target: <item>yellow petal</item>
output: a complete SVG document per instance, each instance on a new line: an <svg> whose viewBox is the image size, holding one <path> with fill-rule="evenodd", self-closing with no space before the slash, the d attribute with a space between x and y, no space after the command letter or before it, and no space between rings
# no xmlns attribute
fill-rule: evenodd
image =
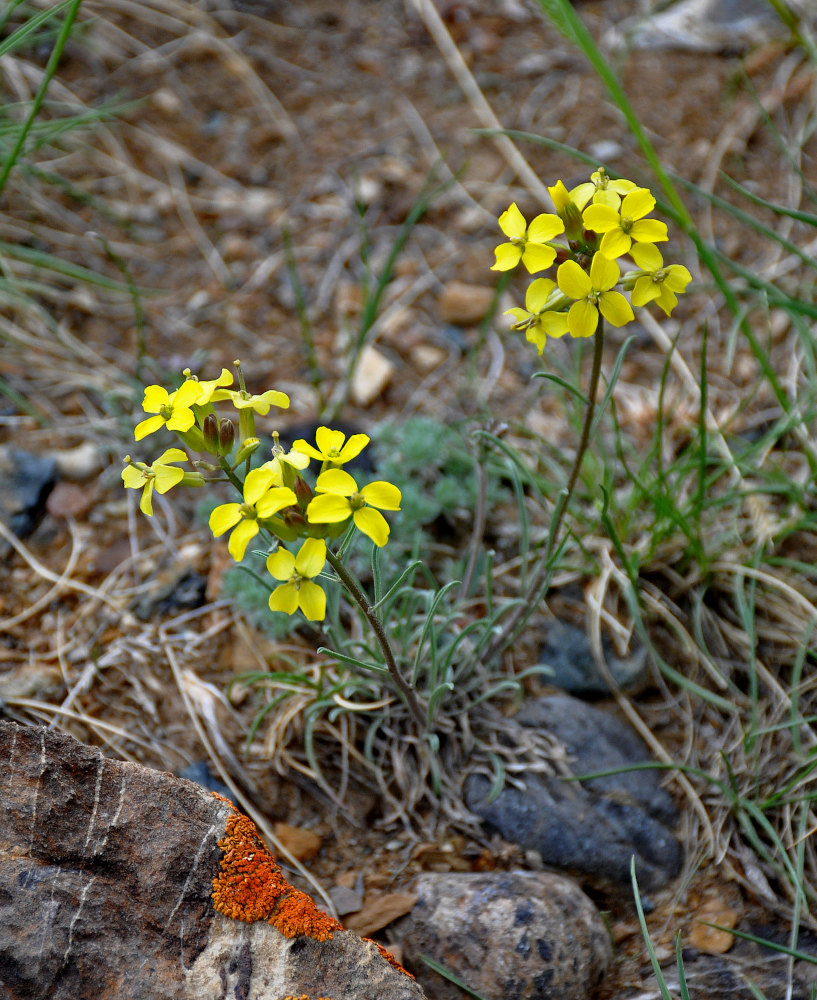
<svg viewBox="0 0 817 1000"><path fill-rule="evenodd" d="M266 561L266 567L268 571L275 578L282 581L286 581L290 579L293 573L295 566L295 557L286 549L279 547L276 551L269 556Z"/></svg>
<svg viewBox="0 0 817 1000"><path fill-rule="evenodd" d="M125 487L133 489L143 487L146 481L146 470L140 469L133 465L128 464L121 470L121 477Z"/></svg>
<svg viewBox="0 0 817 1000"><path fill-rule="evenodd" d="M617 264L602 253L596 253L593 258L590 271L590 280L593 288L597 291L606 291L614 286L620 277L620 270Z"/></svg>
<svg viewBox="0 0 817 1000"><path fill-rule="evenodd" d="M211 513L209 519L209 526L214 536L218 537L223 534L237 523L241 519L240 506L238 503L229 503L216 507Z"/></svg>
<svg viewBox="0 0 817 1000"><path fill-rule="evenodd" d="M592 283L586 272L574 261L566 261L560 265L557 271L558 286L563 293L573 299L582 299L592 291Z"/></svg>
<svg viewBox="0 0 817 1000"><path fill-rule="evenodd" d="M148 516L152 516L153 512L152 503L152 494L154 484L152 478L145 483L145 485L140 502L140 509L142 513Z"/></svg>
<svg viewBox="0 0 817 1000"><path fill-rule="evenodd" d="M513 269L518 263L522 256L522 247L509 243L505 243L495 247L495 262L490 269L501 271L507 271Z"/></svg>
<svg viewBox="0 0 817 1000"><path fill-rule="evenodd" d="M584 210L582 218L586 227L598 233L605 233L619 227L621 218L617 210L605 204L593 203Z"/></svg>
<svg viewBox="0 0 817 1000"><path fill-rule="evenodd" d="M357 485L353 477L342 469L329 469L318 476L315 487L316 493L330 493L342 496L350 496L358 491Z"/></svg>
<svg viewBox="0 0 817 1000"><path fill-rule="evenodd" d="M354 512L353 518L356 527L370 538L379 547L383 547L387 542L390 530L385 518L377 511L370 507L366 507Z"/></svg>
<svg viewBox="0 0 817 1000"><path fill-rule="evenodd" d="M637 279L631 293L631 300L633 305L637 307L641 307L660 296L661 287L648 276L644 276Z"/></svg>
<svg viewBox="0 0 817 1000"><path fill-rule="evenodd" d="M613 260L628 252L632 243L631 235L626 234L620 229L614 229L607 232L602 238L599 248L600 254L609 259Z"/></svg>
<svg viewBox="0 0 817 1000"><path fill-rule="evenodd" d="M400 509L401 493L397 487L390 483L383 481L376 481L363 487L360 493L368 504L383 510L396 511Z"/></svg>
<svg viewBox="0 0 817 1000"><path fill-rule="evenodd" d="M564 232L564 223L558 216L553 214L543 213L534 218L528 229L527 237L530 242L540 244L546 243L551 240L556 236Z"/></svg>
<svg viewBox="0 0 817 1000"><path fill-rule="evenodd" d="M244 557L248 543L259 533L259 527L257 521L253 519L243 519L234 529L230 537L228 544L228 550L235 561L240 562Z"/></svg>
<svg viewBox="0 0 817 1000"><path fill-rule="evenodd" d="M169 404L169 395L163 387L156 385L152 385L145 388L142 407L145 412L154 413L158 413L161 408Z"/></svg>
<svg viewBox="0 0 817 1000"><path fill-rule="evenodd" d="M245 501L250 504L255 504L267 491L272 485L274 478L274 471L268 468L260 467L250 471L246 476L243 487L243 493Z"/></svg>
<svg viewBox="0 0 817 1000"><path fill-rule="evenodd" d="M596 189L592 182L585 182L571 189L569 195L570 199L579 209L583 209L594 193Z"/></svg>
<svg viewBox="0 0 817 1000"><path fill-rule="evenodd" d="M536 243L529 243L525 246L522 256L522 263L530 274L545 270L551 266L556 257L556 251L551 247Z"/></svg>
<svg viewBox="0 0 817 1000"><path fill-rule="evenodd" d="M341 449L345 440L345 434L338 430L331 429L325 426L320 426L316 432L316 441L318 448L324 457L329 456L333 449L338 453Z"/></svg>
<svg viewBox="0 0 817 1000"><path fill-rule="evenodd" d="M368 445L370 438L364 434L354 434L348 440L341 450L337 460L345 462L350 461L359 455L362 450Z"/></svg>
<svg viewBox="0 0 817 1000"><path fill-rule="evenodd" d="M574 192L569 193L563 182L560 180L554 185L548 187L548 192L552 200L557 213L562 213L570 203Z"/></svg>
<svg viewBox="0 0 817 1000"><path fill-rule="evenodd" d="M306 510L307 521L314 524L327 523L336 523L346 520L352 513L350 505L348 500L335 494L326 493L315 496L309 504Z"/></svg>
<svg viewBox="0 0 817 1000"><path fill-rule="evenodd" d="M634 313L626 298L620 293L616 291L607 291L600 297L599 306L601 312L605 319L614 326L619 327L624 325L634 319Z"/></svg>
<svg viewBox="0 0 817 1000"><path fill-rule="evenodd" d="M625 195L621 207L621 213L622 217L632 219L639 219L651 212L655 205L655 199L647 188L636 188Z"/></svg>
<svg viewBox="0 0 817 1000"><path fill-rule="evenodd" d="M650 272L657 270L663 266L663 259L661 253L655 246L650 243L633 244L630 250L630 255L640 269Z"/></svg>
<svg viewBox="0 0 817 1000"><path fill-rule="evenodd" d="M174 408L173 414L167 422L167 426L169 430L184 432L190 429L195 422L195 416L192 410L188 408L182 408L178 409Z"/></svg>
<svg viewBox="0 0 817 1000"><path fill-rule="evenodd" d="M287 583L277 587L272 592L268 601L269 606L272 611L279 611L291 615L297 610L298 604L298 592L294 585Z"/></svg>
<svg viewBox="0 0 817 1000"><path fill-rule="evenodd" d="M255 505L259 518L267 518L271 517L279 511L286 507L292 506L297 503L297 498L293 490L286 487L273 487L264 494Z"/></svg>
<svg viewBox="0 0 817 1000"><path fill-rule="evenodd" d="M530 285L526 293L525 302L527 308L530 312L535 314L541 312L551 292L557 287L553 280L545 278L541 278L533 280Z"/></svg>
<svg viewBox="0 0 817 1000"><path fill-rule="evenodd" d="M687 286L693 278L687 268L681 265L669 265L666 269L666 273L665 284L667 288L676 293L684 292Z"/></svg>
<svg viewBox="0 0 817 1000"><path fill-rule="evenodd" d="M568 328L571 336L577 338L583 338L591 336L595 333L598 322L598 312L595 306L585 300L574 302L568 313Z"/></svg>
<svg viewBox="0 0 817 1000"><path fill-rule="evenodd" d="M498 224L502 232L510 239L516 239L524 237L526 232L526 222L516 204L512 203L506 211L499 216L498 220Z"/></svg>
<svg viewBox="0 0 817 1000"><path fill-rule="evenodd" d="M323 588L310 580L306 580L301 583L298 593L298 603L306 618L311 621L324 620L326 612L326 596Z"/></svg>
<svg viewBox="0 0 817 1000"><path fill-rule="evenodd" d="M310 538L305 540L295 560L295 568L300 576L312 578L318 575L323 569L326 559L326 543L321 539Z"/></svg>
<svg viewBox="0 0 817 1000"><path fill-rule="evenodd" d="M160 415L156 415L145 419L135 426L134 437L136 441L142 440L143 438L156 431L164 425L164 418Z"/></svg>
<svg viewBox="0 0 817 1000"><path fill-rule="evenodd" d="M184 470L175 466L158 466L157 464L155 474L155 488L160 494L164 494L183 479L184 475Z"/></svg>
<svg viewBox="0 0 817 1000"><path fill-rule="evenodd" d="M634 223L630 231L630 236L634 241L654 243L668 240L668 232L666 224L658 220L650 219L643 219Z"/></svg>

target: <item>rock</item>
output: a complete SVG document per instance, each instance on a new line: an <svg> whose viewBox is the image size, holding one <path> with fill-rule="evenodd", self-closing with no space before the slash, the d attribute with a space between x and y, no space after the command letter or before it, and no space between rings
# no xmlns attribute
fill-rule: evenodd
<svg viewBox="0 0 817 1000"><path fill-rule="evenodd" d="M394 364L379 351L370 345L365 345L360 354L351 382L351 391L353 400L360 406L366 407L379 397L388 385L392 378L395 370Z"/></svg>
<svg viewBox="0 0 817 1000"><path fill-rule="evenodd" d="M183 562L178 562L157 573L150 583L148 590L140 596L133 609L136 616L142 621L148 621L157 616L173 616L183 611L200 607L205 601L208 578L186 566Z"/></svg>
<svg viewBox="0 0 817 1000"><path fill-rule="evenodd" d="M555 620L548 628L546 641L540 654L540 662L552 670L551 682L569 693L582 697L598 697L611 694L606 679L600 673L584 630ZM613 678L624 691L635 694L640 689L647 677L646 660L646 650L641 646L629 657L619 658L614 655L611 644L604 637L602 643L605 661Z"/></svg>
<svg viewBox="0 0 817 1000"><path fill-rule="evenodd" d="M681 0L649 18L630 19L615 26L613 44L627 41L639 48L673 49L718 53L739 53L776 37L784 36L787 32L767 0Z"/></svg>
<svg viewBox="0 0 817 1000"><path fill-rule="evenodd" d="M206 760L199 760L192 763L179 773L179 777L192 781L211 792L215 792L223 798L230 800L235 806L237 804L229 788L218 778L213 775Z"/></svg>
<svg viewBox="0 0 817 1000"><path fill-rule="evenodd" d="M313 830L295 826L282 822L276 822L273 828L275 835L289 853L299 860L309 860L317 856L322 845L322 837Z"/></svg>
<svg viewBox="0 0 817 1000"><path fill-rule="evenodd" d="M679 871L682 861L682 849L668 827L676 817L672 799L660 785L660 774L653 770L639 770L597 778L581 783L541 774L528 774L524 789L506 786L494 801L488 801L489 780L475 774L466 782L466 803L490 828L525 849L538 851L545 864L588 878L602 888L630 888L630 861L634 855L640 888L651 891L665 884ZM614 716L566 695L541 698L527 704L507 726L507 736L513 740L514 724L548 731L564 744L573 774L580 775L651 761L648 750L634 732Z"/></svg>
<svg viewBox="0 0 817 1000"><path fill-rule="evenodd" d="M612 958L612 947L605 926L592 903L572 880L551 873L514 871L470 874L421 873L414 884L419 899L410 914L394 926L406 961L428 993L437 1000L460 1000L464 993L425 965L419 957L425 953L458 977L466 986L487 998L553 1000L583 1000L602 977Z"/></svg>
<svg viewBox="0 0 817 1000"><path fill-rule="evenodd" d="M57 480L57 466L54 458L37 455L8 446L0 446L0 518L18 538L25 538L33 532L44 515L46 502ZM12 549L3 539L0 543L0 557L5 557Z"/></svg>
<svg viewBox="0 0 817 1000"><path fill-rule="evenodd" d="M438 301L439 314L442 321L459 326L466 326L478 324L488 312L493 301L495 292L493 287L467 284L456 280L446 285Z"/></svg>
<svg viewBox="0 0 817 1000"><path fill-rule="evenodd" d="M377 944L362 940L315 907L310 898L288 884L249 820L225 802L188 781L133 764L105 758L100 751L44 728L26 728L0 720L0 772L3 783L3 808L0 812L0 988L3 998L34 1000L164 1000L233 997L273 1000L289 995L351 1000L422 1000L422 989L403 971L389 962Z"/></svg>

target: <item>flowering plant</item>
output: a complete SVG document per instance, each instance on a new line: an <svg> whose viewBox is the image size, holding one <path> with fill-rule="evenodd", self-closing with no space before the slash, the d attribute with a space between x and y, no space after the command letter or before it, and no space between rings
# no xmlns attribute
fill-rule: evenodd
<svg viewBox="0 0 817 1000"><path fill-rule="evenodd" d="M509 271L521 260L531 274L537 274L557 263L556 280L536 278L529 287L524 307L507 310L514 320L513 328L524 332L541 355L548 336L591 337L597 332L602 318L618 328L635 319L633 309L654 301L668 316L692 278L686 267L676 264L665 265L655 244L668 240L667 224L648 217L656 202L651 192L626 179L611 180L601 166L588 180L569 191L561 180L548 189L557 213L538 215L528 227L515 203L499 216L499 227L509 240L496 248L493 270ZM636 266L622 275L620 261L628 254ZM566 237L566 244L553 241L558 234ZM630 302L622 293L631 291Z"/></svg>
<svg viewBox="0 0 817 1000"><path fill-rule="evenodd" d="M121 476L126 488L143 490L139 508L151 517L153 492L165 493L176 486L204 487L208 483L230 482L239 499L218 505L210 514L209 525L215 538L229 533L228 549L235 562L243 562L250 544L261 546L269 579L271 611L293 614L299 609L309 621L323 621L326 615L326 593L319 580L332 579L324 570L326 563L370 622L395 684L418 721L424 720L415 695L398 670L384 629L366 596L345 567L339 553L346 549L345 539L357 531L369 537L377 548L386 545L391 529L381 511L399 511L401 491L391 483L378 481L361 486L342 466L356 458L370 442L364 433L346 438L344 432L326 427L317 428L315 445L300 439L287 451L280 445L278 431L274 431L270 459L251 469L249 460L262 448L255 426L256 414L266 416L272 407L287 408L290 402L285 393L272 389L256 395L247 391L240 361L235 362L239 388L233 388L233 374L224 368L218 378L204 382L186 368L182 384L172 392L155 384L145 389L142 407L149 416L135 426L136 441L164 428L175 432L185 448L168 448L151 465L126 456ZM227 402L238 414L238 429L231 418L218 416L214 405ZM310 463L317 460L321 465L312 486L305 477ZM204 453L208 458L191 458L191 452Z"/></svg>

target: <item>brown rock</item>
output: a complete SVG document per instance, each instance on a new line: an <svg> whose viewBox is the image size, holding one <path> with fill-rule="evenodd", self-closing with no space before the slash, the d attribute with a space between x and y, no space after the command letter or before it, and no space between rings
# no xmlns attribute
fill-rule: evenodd
<svg viewBox="0 0 817 1000"><path fill-rule="evenodd" d="M322 844L322 837L313 831L305 828L293 826L279 821L273 828L275 835L288 851L299 860L308 860L314 858L318 853Z"/></svg>
<svg viewBox="0 0 817 1000"><path fill-rule="evenodd" d="M447 284L438 301L440 317L444 322L465 326L477 324L485 317L491 305L494 295L494 288L486 286L472 285L457 281L453 281Z"/></svg>
<svg viewBox="0 0 817 1000"><path fill-rule="evenodd" d="M572 880L552 873L518 871L463 874L421 873L414 882L419 901L409 916L395 924L392 932L402 945L407 965L434 1000L459 1000L463 992L423 964L420 954L427 954L457 976L467 987L486 997L512 997L522 1000L584 1000L603 976L613 954L607 930L591 901Z"/></svg>
<svg viewBox="0 0 817 1000"><path fill-rule="evenodd" d="M700 951L710 954L721 954L729 951L735 941L735 936L725 929L719 929L708 924L718 924L722 928L733 929L736 925L740 916L739 912L718 899L709 899L703 903L695 915L695 919L689 936L690 944Z"/></svg>
<svg viewBox="0 0 817 1000"><path fill-rule="evenodd" d="M304 934L284 935L264 918L248 923L215 911L211 897L215 879L224 880L228 824L237 825L233 808L192 783L133 764L105 758L100 751L48 730L0 722L0 776L4 805L0 813L0 994L6 1000L78 1000L182 1000L231 996L273 1000L288 995L328 996L335 1000L422 1000L423 993L412 979L385 960L376 945L336 929L323 941ZM338 924L318 912L309 898L283 883L298 915L316 916L329 928ZM265 852L249 820L240 816L240 824ZM259 898L265 901L265 885L258 883Z"/></svg>

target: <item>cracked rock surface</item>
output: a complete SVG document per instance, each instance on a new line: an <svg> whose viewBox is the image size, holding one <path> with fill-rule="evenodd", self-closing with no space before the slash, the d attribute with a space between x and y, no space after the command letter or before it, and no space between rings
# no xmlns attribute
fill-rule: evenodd
<svg viewBox="0 0 817 1000"><path fill-rule="evenodd" d="M287 938L267 922L243 923L215 911L210 896L223 854L218 845L233 809L189 781L134 764L113 760L69 737L49 730L0 721L0 768L3 808L0 812L0 997L52 1000L161 1000L167 998L274 1000L290 995L349 1000L422 1000L424 993L412 979L388 963L373 944L342 930L323 942L304 936Z"/></svg>

